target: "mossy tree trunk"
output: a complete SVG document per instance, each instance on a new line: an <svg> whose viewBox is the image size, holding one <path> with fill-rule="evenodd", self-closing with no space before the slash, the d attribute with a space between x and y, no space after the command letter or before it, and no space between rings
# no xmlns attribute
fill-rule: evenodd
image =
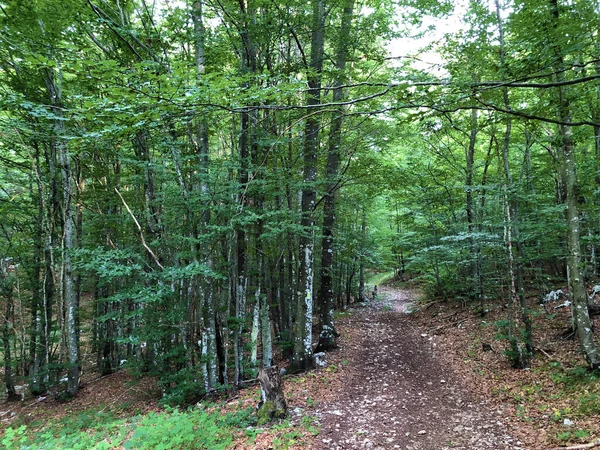
<svg viewBox="0 0 600 450"><path fill-rule="evenodd" d="M287 413L287 406L283 391L283 383L277 366L262 368L259 372L258 379L261 386L261 402L257 411L258 425L263 425L275 419L282 419L286 417Z"/></svg>
<svg viewBox="0 0 600 450"><path fill-rule="evenodd" d="M594 340L592 326L587 307L587 294L581 269L580 217L578 201L578 192L574 142L571 129L571 112L570 97L567 88L562 86L557 88L557 107L560 124L558 128L560 171L560 177L566 189L565 217L567 224L567 267L569 284L572 300L573 315L576 326L576 332L582 349L590 367L594 369L600 369L600 353ZM565 82L563 49L558 44L553 47L555 55L554 67L556 74L556 82ZM549 0L555 28L558 27L559 17L559 8L557 0Z"/></svg>

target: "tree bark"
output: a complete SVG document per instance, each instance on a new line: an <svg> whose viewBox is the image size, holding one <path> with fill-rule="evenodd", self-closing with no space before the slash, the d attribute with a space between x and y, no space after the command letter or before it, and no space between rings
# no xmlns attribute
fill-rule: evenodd
<svg viewBox="0 0 600 450"><path fill-rule="evenodd" d="M589 365L593 369L600 369L600 354L594 340L591 323L587 306L587 294L581 269L580 218L578 204L576 164L574 150L574 144L570 125L559 125L560 163L561 172L560 173L566 193L565 215L567 223L567 245L568 249L567 262L568 277L572 299L573 316L575 321L576 331L581 347ZM567 124L571 123L571 116L569 96L566 87L557 87L557 106L560 123ZM554 68L558 82L564 81L564 63L562 50L558 44L554 46L555 59ZM559 15L558 0L550 0L551 11L553 16L554 25L558 27Z"/></svg>
<svg viewBox="0 0 600 450"><path fill-rule="evenodd" d="M79 388L80 360L79 349L79 333L77 329L78 319L78 298L71 258L75 245L75 220L73 208L73 178L70 151L64 140L64 121L59 119L55 121L52 145L56 147L61 166L63 202L63 290L64 306L66 310L66 327L68 354L68 379L67 394L73 398L77 393ZM48 71L46 78L47 88L53 111L60 118L62 114L62 74L59 69L58 74Z"/></svg>
<svg viewBox="0 0 600 450"><path fill-rule="evenodd" d="M283 391L283 383L278 368L275 366L262 368L259 372L258 379L261 386L261 402L257 411L258 425L261 426L275 419L282 419L286 417L287 413L287 406Z"/></svg>
<svg viewBox="0 0 600 450"><path fill-rule="evenodd" d="M52 270L51 243L53 234L50 219L52 215L49 210L52 204L46 201L42 178L40 163L40 149L36 142L35 147L35 157L34 174L36 181L38 209L38 218L36 244L36 267L39 263L39 268L35 269L33 279L34 302L38 305L33 308L35 312L35 333L37 337L34 351L31 375L30 391L35 396L43 393L47 390L49 354L49 346L48 348L51 317L51 310L54 282Z"/></svg>
<svg viewBox="0 0 600 450"><path fill-rule="evenodd" d="M301 208L302 216L301 220L302 234L300 238L300 265L298 277L299 300L297 305L296 318L294 329L294 348L291 369L301 371L314 367L312 343L313 300L314 254L314 209L316 205L316 192L314 184L317 178L318 167L319 135L320 122L316 115L311 115L306 120L305 128L303 177L304 185L302 191ZM309 92L307 102L308 107L320 105L321 81L324 53L325 25L325 0L317 0L312 3L313 11L310 72L308 78Z"/></svg>
<svg viewBox="0 0 600 450"><path fill-rule="evenodd" d="M216 334L215 296L213 292L211 280L205 276L200 282L203 301L202 315L207 354L205 363L208 377L207 383L208 389L213 389L216 385L218 376ZM204 208L200 213L201 233L206 233L210 220L209 157L209 141L208 126L205 119L201 118L195 125L195 145L198 157L198 162L200 181L200 193ZM203 22L203 0L195 0L192 5L192 16L194 27L194 37L196 72L196 78L200 83L205 73L205 28ZM199 257L203 264L209 268L213 265L207 244L198 249Z"/></svg>
<svg viewBox="0 0 600 450"><path fill-rule="evenodd" d="M10 322L13 317L14 306L13 301L13 281L9 272L8 265L8 259L0 259L0 298L4 299L6 303L5 310L2 319L2 338L4 350L4 380L7 397L7 401L15 401L20 399L16 392L13 374L13 363L10 342Z"/></svg>
<svg viewBox="0 0 600 450"><path fill-rule="evenodd" d="M336 222L336 194L339 183L339 172L340 151L342 136L343 110L340 108L332 114L332 120L329 133L328 151L326 171L327 181L323 210L322 241L319 300L322 310L321 329L317 351L328 351L337 347L334 319L334 302L335 296L333 288L333 261L335 256L334 233ZM354 0L346 0L343 11L340 35L337 48L337 58L336 67L338 74L334 82L334 86L332 102L337 103L344 100L344 91L342 87L345 80L344 72L346 65L351 24L353 16Z"/></svg>
<svg viewBox="0 0 600 450"><path fill-rule="evenodd" d="M243 341L242 334L246 317L246 307L248 280L247 275L247 237L242 225L236 228L236 239L237 257L236 266L237 270L236 279L236 318L238 322L238 326L234 336L234 354L235 360L234 383L237 387L241 384L243 377ZM245 109L240 115L239 157L240 165L238 174L239 188L238 206L242 212L248 204L247 193L249 178L248 168L250 155L250 144L251 128L250 113ZM242 41L241 62L241 70L243 74L254 73L256 68L256 59L249 28L251 18L245 2L240 2L239 5L243 19L240 25L240 36Z"/></svg>
<svg viewBox="0 0 600 450"><path fill-rule="evenodd" d="M471 118L469 143L465 153L466 155L466 212L469 236L471 259L471 272L472 296L473 300L480 301L482 296L482 289L480 275L479 250L479 246L473 235L475 231L475 206L473 190L474 172L474 159L478 129L478 113L477 109L471 109Z"/></svg>
<svg viewBox="0 0 600 450"><path fill-rule="evenodd" d="M533 354L532 331L532 324L524 292L523 277L523 265L521 259L522 248L519 231L519 206L515 197L515 188L510 168L509 154L512 126L512 120L508 118L502 148L502 156L505 178L505 198L506 240L511 291L511 303L514 314L514 323L516 330L511 330L512 335L510 338L513 349L518 355L518 365L521 369L529 367L530 359ZM499 30L501 67L505 69L505 58L504 35L499 2L496 0L495 4ZM507 88L503 88L503 94L505 107L510 109L511 107ZM525 328L523 334L517 325L521 320Z"/></svg>
<svg viewBox="0 0 600 450"><path fill-rule="evenodd" d="M361 236L360 240L359 261L359 283L357 299L358 302L362 302L366 301L365 290L365 265L366 229L366 212L364 207L363 207L361 223Z"/></svg>

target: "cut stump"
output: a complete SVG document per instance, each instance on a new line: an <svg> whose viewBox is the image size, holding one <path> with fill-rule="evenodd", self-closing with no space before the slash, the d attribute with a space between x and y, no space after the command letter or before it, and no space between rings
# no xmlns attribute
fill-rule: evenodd
<svg viewBox="0 0 600 450"><path fill-rule="evenodd" d="M261 388L261 401L259 404L257 413L258 423L259 426L269 423L273 420L285 418L287 414L287 405L284 397L283 388L283 384L278 367L276 366L260 369L258 376Z"/></svg>

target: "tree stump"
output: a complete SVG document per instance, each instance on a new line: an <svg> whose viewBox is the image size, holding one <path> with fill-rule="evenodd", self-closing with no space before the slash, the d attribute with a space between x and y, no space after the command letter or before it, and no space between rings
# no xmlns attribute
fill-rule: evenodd
<svg viewBox="0 0 600 450"><path fill-rule="evenodd" d="M287 405L284 397L283 388L283 383L277 366L260 369L258 376L258 380L261 386L261 401L259 404L257 413L258 423L259 427L275 419L285 418L287 414Z"/></svg>

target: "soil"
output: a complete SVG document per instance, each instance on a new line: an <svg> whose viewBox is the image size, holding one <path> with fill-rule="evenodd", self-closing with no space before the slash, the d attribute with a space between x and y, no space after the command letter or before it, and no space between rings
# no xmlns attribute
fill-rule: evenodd
<svg viewBox="0 0 600 450"><path fill-rule="evenodd" d="M60 401L49 394L32 398L27 396L22 402L8 402L0 403L0 437L3 427L23 425L34 425L34 428L42 428L50 423L55 423L65 418L75 416L91 410L97 413L104 413L123 418L161 410L158 402L161 394L155 378L149 377L137 379L124 371L120 371L113 374L101 377L91 371L84 374L77 397L68 402Z"/></svg>
<svg viewBox="0 0 600 450"><path fill-rule="evenodd" d="M431 449L516 449L525 448L523 443L511 435L505 423L506 413L504 407L488 403L467 388L440 356L433 339L416 324L408 312L415 299L415 291L383 288L379 291L383 301L372 302L356 310L343 326L354 331L341 339L341 350L349 363L341 378L341 387L331 400L321 404L316 414L321 420L322 428L313 447L319 449L401 449L408 450Z"/></svg>

